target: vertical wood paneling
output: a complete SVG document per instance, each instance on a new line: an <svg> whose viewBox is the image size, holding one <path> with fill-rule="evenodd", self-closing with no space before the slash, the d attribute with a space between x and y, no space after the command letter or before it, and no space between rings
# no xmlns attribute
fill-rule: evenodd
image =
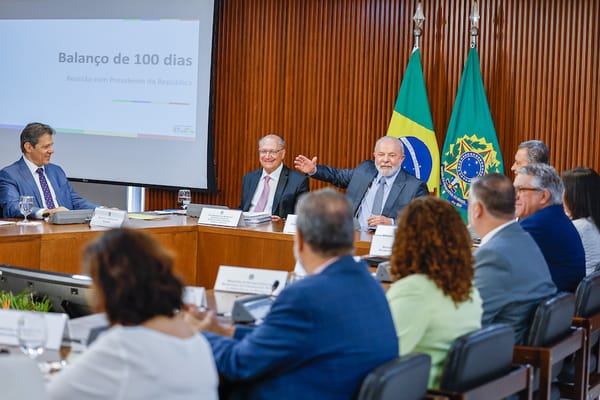
<svg viewBox="0 0 600 400"><path fill-rule="evenodd" d="M416 6L416 0L216 0L218 9L214 109L215 161L219 194L193 194L193 202L224 204L234 208L238 205L243 174L258 167L257 140L266 133L276 132L287 140L286 163L291 166L295 154L318 155L320 162L349 168L371 155L374 141L386 131L402 77L412 48L412 19ZM512 163L515 149L521 141L535 138L543 140L550 146L552 162L559 171L581 165L588 165L600 170L600 1L594 0L479 0L481 17L478 48L485 87L507 171ZM435 130L441 149L468 50L470 0L422 0L426 20L421 45L422 60ZM146 209L173 207L176 200L174 191L148 190ZM317 182L311 182L312 189L325 186Z"/></svg>

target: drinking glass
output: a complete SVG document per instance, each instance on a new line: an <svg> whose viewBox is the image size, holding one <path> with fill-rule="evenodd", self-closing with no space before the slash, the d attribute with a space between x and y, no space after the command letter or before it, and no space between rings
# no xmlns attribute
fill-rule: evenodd
<svg viewBox="0 0 600 400"><path fill-rule="evenodd" d="M18 202L20 212L24 215L24 220L17 223L20 225L28 225L32 224L32 222L27 220L27 216L31 213L33 208L34 200L33 196L29 196L25 195L24 196L20 196L19 203Z"/></svg>
<svg viewBox="0 0 600 400"><path fill-rule="evenodd" d="M191 202L191 191L188 189L180 189L178 192L178 206L182 207L186 211L187 207Z"/></svg>
<svg viewBox="0 0 600 400"><path fill-rule="evenodd" d="M46 342L47 334L47 330L46 321L43 313L35 312L26 312L18 319L17 332L18 340L20 349L29 357L34 360L43 353Z"/></svg>

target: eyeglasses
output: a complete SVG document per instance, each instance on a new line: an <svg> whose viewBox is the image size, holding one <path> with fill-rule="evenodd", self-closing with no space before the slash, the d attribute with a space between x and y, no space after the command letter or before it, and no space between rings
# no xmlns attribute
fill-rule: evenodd
<svg viewBox="0 0 600 400"><path fill-rule="evenodd" d="M279 153L285 149L280 149L278 150L260 150L258 151L261 156L275 155Z"/></svg>
<svg viewBox="0 0 600 400"><path fill-rule="evenodd" d="M530 191L534 191L538 192L543 190L543 189L531 187L515 187L515 190L517 194L521 194L524 192Z"/></svg>

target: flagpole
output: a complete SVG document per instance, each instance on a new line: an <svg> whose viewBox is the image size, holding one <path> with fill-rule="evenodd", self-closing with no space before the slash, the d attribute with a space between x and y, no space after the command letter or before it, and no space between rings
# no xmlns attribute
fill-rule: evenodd
<svg viewBox="0 0 600 400"><path fill-rule="evenodd" d="M413 51L419 48L420 44L420 38L422 35L422 26L425 19L422 9L421 3L420 1L417 5L416 11L413 17L413 22L414 20L415 26L413 32L415 42L414 46Z"/></svg>
<svg viewBox="0 0 600 400"><path fill-rule="evenodd" d="M469 18L471 22L470 35L471 36L470 43L470 48L476 48L477 46L478 27L480 18L478 5L476 0L474 0L472 4L472 10L471 14Z"/></svg>

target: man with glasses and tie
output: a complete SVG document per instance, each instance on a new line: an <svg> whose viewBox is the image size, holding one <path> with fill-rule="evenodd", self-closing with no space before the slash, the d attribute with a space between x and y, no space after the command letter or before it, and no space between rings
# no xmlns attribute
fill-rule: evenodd
<svg viewBox="0 0 600 400"><path fill-rule="evenodd" d="M426 183L401 169L401 165L405 158L402 144L396 137L385 136L376 141L374 152L374 160L364 161L353 169L339 169L324 165L317 165L317 156L310 159L302 155L298 155L295 160L296 169L318 180L329 182L338 187L347 188L346 195L352 206L354 215L358 222L359 227L364 230L379 225L393 225L399 211L405 207L412 199L429 194Z"/></svg>
<svg viewBox="0 0 600 400"><path fill-rule="evenodd" d="M562 181L552 166L540 163L533 163L520 168L513 183L516 192L515 213L518 218L522 228L530 234L536 242L542 252L547 263L553 280L559 291L574 292L585 275L585 254L581 239L575 227L564 211L562 204L562 198L564 189Z"/></svg>
<svg viewBox="0 0 600 400"><path fill-rule="evenodd" d="M308 179L303 175L287 167L283 162L285 155L285 143L282 138L274 134L268 134L259 140L258 145L259 160L262 167L245 175L242 180L242 194L239 209L252 212L269 212L274 220L286 218L288 214L293 214L298 199L301 194L309 191Z"/></svg>
<svg viewBox="0 0 600 400"><path fill-rule="evenodd" d="M34 206L32 212L32 217L40 219L54 212L72 209L95 209L97 205L81 197L73 190L62 168L50 162L53 152L53 136L55 132L50 126L40 123L30 123L22 131L20 137L21 148L23 155L19 160L0 171L0 207L3 211L3 218L16 218L22 215L18 205L20 196L29 195L34 197Z"/></svg>

